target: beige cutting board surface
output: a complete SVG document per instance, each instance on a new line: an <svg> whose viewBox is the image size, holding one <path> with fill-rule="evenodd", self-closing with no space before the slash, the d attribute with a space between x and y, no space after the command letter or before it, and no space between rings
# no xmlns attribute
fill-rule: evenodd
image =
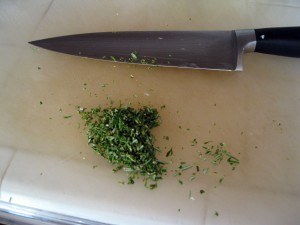
<svg viewBox="0 0 300 225"><path fill-rule="evenodd" d="M63 35L91 32L133 30L192 30L254 28L276 26L294 26L300 24L300 3L296 1L239 0L179 1L166 0L162 1L115 0L97 1L0 1L0 146L18 150L7 171L1 186L1 200L7 201L12 196L12 202L110 223L135 224L298 224L300 203L300 60L259 54L250 54L244 56L244 72L224 72L169 68L153 68L83 59L31 47L27 41ZM220 169L225 178L223 184L218 184L218 175L199 176L193 181L189 181L189 172L182 179L184 184L180 185L171 173L159 183L157 191L149 191L139 182L133 186L122 185L117 182L127 179L123 173L113 174L109 165L89 148L75 106L90 107L108 104L107 98L131 102L133 106L150 105L158 108L166 106L161 112L162 125L152 130L162 151L158 157L162 158L171 146L175 154L174 161L195 161L195 151L204 141L226 142L229 150L240 158L240 165L234 172L224 165ZM192 147L191 142L195 137L199 145ZM200 195L199 190L204 189L207 193ZM166 141L162 136L170 136ZM214 216L216 210L220 216ZM69 119L63 118L72 115Z"/></svg>

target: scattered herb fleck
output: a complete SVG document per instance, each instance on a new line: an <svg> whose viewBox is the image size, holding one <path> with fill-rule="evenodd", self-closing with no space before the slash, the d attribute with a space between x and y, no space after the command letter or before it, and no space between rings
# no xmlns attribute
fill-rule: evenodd
<svg viewBox="0 0 300 225"><path fill-rule="evenodd" d="M183 181L182 180L178 180L178 182L182 185L183 185Z"/></svg>
<svg viewBox="0 0 300 225"><path fill-rule="evenodd" d="M115 57L114 56L110 56L110 57L113 61L117 61Z"/></svg>
<svg viewBox="0 0 300 225"><path fill-rule="evenodd" d="M138 59L137 52L132 52L131 55L132 62L136 62Z"/></svg>
<svg viewBox="0 0 300 225"><path fill-rule="evenodd" d="M204 194L205 192L202 188L200 191L200 194Z"/></svg>
<svg viewBox="0 0 300 225"><path fill-rule="evenodd" d="M163 139L168 140L169 140L169 136L163 136Z"/></svg>
<svg viewBox="0 0 300 225"><path fill-rule="evenodd" d="M192 146L198 145L196 144L198 143L196 139L194 138L192 141Z"/></svg>
<svg viewBox="0 0 300 225"><path fill-rule="evenodd" d="M206 150L205 155L208 155L212 157L213 158L211 162L214 165L219 165L224 158L227 158L227 162L232 168L233 171L235 168L239 163L239 159L238 159L231 154L231 153L226 150L226 144L224 143L220 143L217 145L205 146L210 142L205 142L203 148L204 149Z"/></svg>
<svg viewBox="0 0 300 225"><path fill-rule="evenodd" d="M41 105L44 103L41 101L38 103Z"/></svg>
<svg viewBox="0 0 300 225"><path fill-rule="evenodd" d="M215 216L219 216L219 214L216 210L215 212Z"/></svg>
<svg viewBox="0 0 300 225"><path fill-rule="evenodd" d="M173 149L172 148L166 153L166 157L172 156L173 154Z"/></svg>
<svg viewBox="0 0 300 225"><path fill-rule="evenodd" d="M191 175L193 176L190 176L190 181L196 180L194 179L196 178L195 175Z"/></svg>
<svg viewBox="0 0 300 225"><path fill-rule="evenodd" d="M219 179L219 183L222 183L224 179L224 176L223 176Z"/></svg>
<svg viewBox="0 0 300 225"><path fill-rule="evenodd" d="M203 174L207 174L209 169L210 168L204 168L203 170Z"/></svg>
<svg viewBox="0 0 300 225"><path fill-rule="evenodd" d="M72 117L72 115L67 115L69 116L64 116L64 119L68 119Z"/></svg>
<svg viewBox="0 0 300 225"><path fill-rule="evenodd" d="M192 168L193 166L194 165L189 165L185 166L181 165L179 166L179 170L184 171Z"/></svg>

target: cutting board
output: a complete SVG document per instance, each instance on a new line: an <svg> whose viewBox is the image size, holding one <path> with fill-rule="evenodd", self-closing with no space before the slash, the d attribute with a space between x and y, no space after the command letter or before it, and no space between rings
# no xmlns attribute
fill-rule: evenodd
<svg viewBox="0 0 300 225"><path fill-rule="evenodd" d="M216 1L132 1L117 0L103 1L0 1L0 103L0 156L2 180L1 187L1 200L27 206L112 224L298 224L300 203L300 155L299 151L300 113L300 92L299 59L256 54L244 55L244 72L228 72L152 67L113 63L74 57L32 47L26 42L38 39L78 33L135 30L223 30L277 26L295 26L300 24L299 1ZM168 166L169 172L154 191L147 190L140 181L133 185L124 185L119 182L126 181L126 174L112 172L112 166L89 148L83 124L76 111L76 106L87 107L105 106L111 100L132 104L137 109L141 104L159 108L165 106L160 112L162 125L152 130L157 144L163 151L157 156L163 160L167 151L172 147L174 152L173 164ZM172 172L179 161L193 162L197 159L195 153L207 141L226 142L229 151L240 158L240 164L234 172L224 164L218 168L225 178L221 185L218 181L219 177L212 174L198 176L195 180L189 181L189 172L182 176L182 186ZM199 142L195 147L191 143L194 138ZM198 193L201 189L205 190L204 194Z"/></svg>

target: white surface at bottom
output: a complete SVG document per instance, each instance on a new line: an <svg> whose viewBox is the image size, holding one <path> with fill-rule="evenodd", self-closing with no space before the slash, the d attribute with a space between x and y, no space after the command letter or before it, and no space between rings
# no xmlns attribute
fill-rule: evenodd
<svg viewBox="0 0 300 225"><path fill-rule="evenodd" d="M259 189L239 188L228 186L221 186L212 191L208 191L206 200L209 200L208 204L204 203L206 212L205 221L197 221L193 218L175 216L181 213L174 210L172 214L168 209L172 207L167 201L165 207L161 207L159 212L155 211L156 206L150 199L158 200L154 191L145 190L144 196L152 196L148 198L137 198L133 201L128 198L134 190L116 183L104 183L96 176L103 176L101 170L92 169L90 164L70 161L63 161L51 155L39 154L18 150L7 171L6 176L2 183L0 200L17 204L67 215L79 217L106 223L117 224L206 224L210 225L223 224L291 224L298 225L298 211L300 204L298 197L291 194ZM107 193L123 193L125 196L108 196ZM219 213L218 217L214 214L215 210Z"/></svg>

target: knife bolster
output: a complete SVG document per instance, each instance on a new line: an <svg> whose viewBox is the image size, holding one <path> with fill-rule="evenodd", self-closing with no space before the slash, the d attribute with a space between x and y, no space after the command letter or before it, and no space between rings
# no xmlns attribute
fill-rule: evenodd
<svg viewBox="0 0 300 225"><path fill-rule="evenodd" d="M235 30L237 47L237 66L236 71L242 71L243 69L243 53L252 52L255 50L256 46L256 39L255 30L251 29L244 29L240 30Z"/></svg>

